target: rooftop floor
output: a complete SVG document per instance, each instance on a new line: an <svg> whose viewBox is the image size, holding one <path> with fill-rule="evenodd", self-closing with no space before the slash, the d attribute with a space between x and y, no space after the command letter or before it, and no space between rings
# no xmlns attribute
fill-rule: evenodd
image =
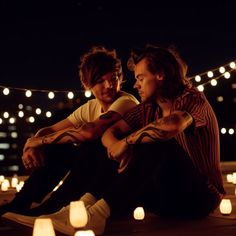
<svg viewBox="0 0 236 236"><path fill-rule="evenodd" d="M231 199L232 207L233 208L232 213L228 216L223 216L218 209L211 215L204 219L198 220L186 220L164 219L152 214L148 214L143 221L135 221L132 217L124 219L114 220L108 221L104 236L128 236L132 235L139 236L152 236L156 235L165 236L192 236L199 235L203 236L207 235L222 236L236 236L236 204L235 185L226 181L226 174L236 172L236 162L223 162L221 166L224 180L224 184L227 194L225 198ZM32 229L25 226L17 225L17 226L12 224L6 225L0 222L0 236L32 236ZM0 192L0 202L7 201L14 196L14 189L7 192ZM56 236L62 236L63 234L56 232Z"/></svg>

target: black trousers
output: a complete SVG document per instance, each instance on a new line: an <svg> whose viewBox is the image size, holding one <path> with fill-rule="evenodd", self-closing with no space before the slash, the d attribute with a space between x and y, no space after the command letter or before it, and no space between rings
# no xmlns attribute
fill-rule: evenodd
<svg viewBox="0 0 236 236"><path fill-rule="evenodd" d="M216 208L219 203L219 198L207 188L206 180L195 168L187 153L181 148L175 139L167 141L145 144L134 146L134 156L127 169L118 176L110 187L103 192L103 197L110 207L113 213L118 215L133 211L135 207L142 205L146 209L161 216L173 217L196 218L207 216L210 212Z"/></svg>
<svg viewBox="0 0 236 236"><path fill-rule="evenodd" d="M31 173L25 184L20 192L16 194L15 201L34 202L41 202L46 195L54 189L54 188L65 175L70 171L70 172L64 182L57 191L53 192L49 200L59 209L74 200L78 200L84 193L88 191L92 185L98 194L102 189L106 189L108 185L110 185L117 173L117 163L107 158L106 150L102 145L100 141L93 141L84 143L78 146L72 144L54 145L47 145L44 151L45 159L45 166L35 170ZM95 184L99 182L99 186Z"/></svg>

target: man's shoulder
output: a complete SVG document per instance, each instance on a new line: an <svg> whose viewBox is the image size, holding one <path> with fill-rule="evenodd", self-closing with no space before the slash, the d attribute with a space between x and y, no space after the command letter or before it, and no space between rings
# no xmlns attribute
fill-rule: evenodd
<svg viewBox="0 0 236 236"><path fill-rule="evenodd" d="M118 95L116 100L120 99L118 100L124 100L125 99L134 101L136 104L139 104L139 102L135 96L130 93L124 91L120 91L118 94Z"/></svg>

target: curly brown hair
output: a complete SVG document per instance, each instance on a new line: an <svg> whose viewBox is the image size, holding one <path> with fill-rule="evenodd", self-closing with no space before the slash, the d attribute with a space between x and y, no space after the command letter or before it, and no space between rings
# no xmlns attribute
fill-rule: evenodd
<svg viewBox="0 0 236 236"><path fill-rule="evenodd" d="M94 46L85 54L80 58L79 74L82 85L86 88L90 88L94 86L99 78L105 74L111 72L116 72L118 76L120 81L122 82L123 78L121 60L117 58L116 50L109 50L102 46Z"/></svg>

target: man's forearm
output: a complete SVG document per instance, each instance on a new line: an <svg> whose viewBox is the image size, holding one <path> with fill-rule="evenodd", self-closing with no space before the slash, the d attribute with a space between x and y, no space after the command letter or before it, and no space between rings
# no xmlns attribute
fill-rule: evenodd
<svg viewBox="0 0 236 236"><path fill-rule="evenodd" d="M176 112L167 117L165 117L153 122L141 129L128 136L123 140L125 140L127 144L137 144L150 142L154 142L160 140L167 140L174 137L176 135L180 132L181 132L192 123L192 118L188 113L184 112Z"/></svg>

